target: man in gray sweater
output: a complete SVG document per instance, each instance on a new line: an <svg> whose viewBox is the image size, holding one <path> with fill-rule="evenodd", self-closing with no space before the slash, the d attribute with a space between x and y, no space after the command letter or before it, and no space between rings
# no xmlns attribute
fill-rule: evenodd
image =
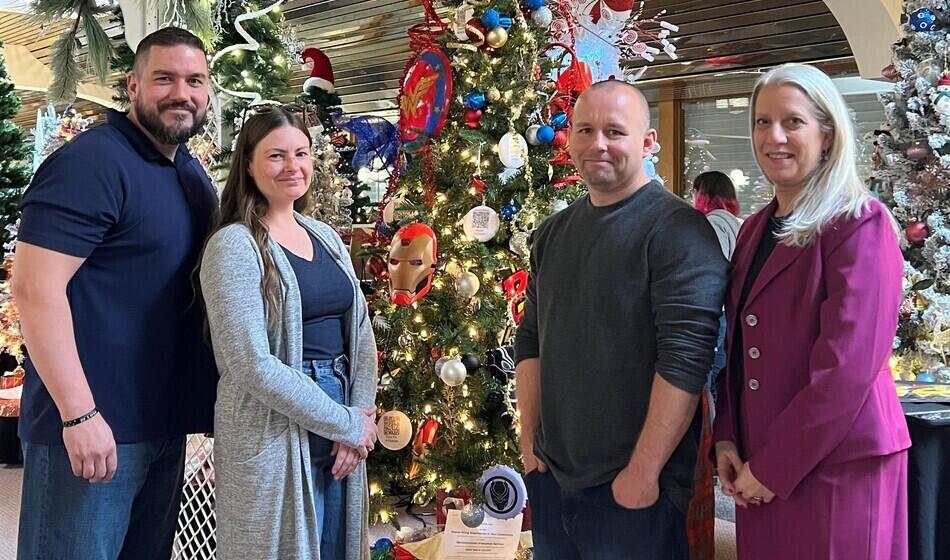
<svg viewBox="0 0 950 560"><path fill-rule="evenodd" d="M570 137L570 153L590 192L545 222L535 234L525 312L515 343L517 387L525 478L532 507L535 553L538 560L688 559L685 515L692 491L698 436L696 406L713 358L728 269L714 233L704 216L645 176L642 162L656 142L656 131L650 128L647 102L638 89L624 82L606 81L588 88L576 103Z"/></svg>

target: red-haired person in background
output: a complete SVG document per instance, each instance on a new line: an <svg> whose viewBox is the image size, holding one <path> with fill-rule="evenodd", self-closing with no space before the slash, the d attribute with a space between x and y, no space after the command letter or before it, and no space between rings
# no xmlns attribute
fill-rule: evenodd
<svg viewBox="0 0 950 560"><path fill-rule="evenodd" d="M701 406L704 417L695 480L695 494L690 504L689 517L690 521L688 535L692 560L714 559L715 541L714 537L715 505L712 478L714 466L710 458L712 443L711 424L716 376L725 365L724 341L726 329L724 314L720 319L720 325L713 365L706 377L708 390L703 395ZM740 207L732 180L725 174L718 171L708 171L697 176L692 185L692 205L704 214L716 233L723 255L731 260L741 223L738 217Z"/></svg>
<svg viewBox="0 0 950 560"><path fill-rule="evenodd" d="M734 185L727 175L718 171L710 171L701 174L695 178L692 189L693 206L706 215L708 220L715 230L725 257L731 259L741 222L739 218L740 208Z"/></svg>

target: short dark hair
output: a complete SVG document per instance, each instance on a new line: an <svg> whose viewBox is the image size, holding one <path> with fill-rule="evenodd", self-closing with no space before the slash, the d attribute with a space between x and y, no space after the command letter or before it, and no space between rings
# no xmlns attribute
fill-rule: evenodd
<svg viewBox="0 0 950 560"><path fill-rule="evenodd" d="M135 53L133 65L133 71L139 72L145 64L150 50L154 46L160 46L169 47L183 45L199 50L207 56L207 52L204 45L200 39L189 31L181 28L170 26L158 30L144 37L137 46Z"/></svg>

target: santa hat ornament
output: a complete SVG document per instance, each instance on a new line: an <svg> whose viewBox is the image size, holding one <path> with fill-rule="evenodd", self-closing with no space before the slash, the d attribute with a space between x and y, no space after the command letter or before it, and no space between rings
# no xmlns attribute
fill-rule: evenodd
<svg viewBox="0 0 950 560"><path fill-rule="evenodd" d="M950 87L950 73L944 72L940 77L937 83L937 87Z"/></svg>
<svg viewBox="0 0 950 560"><path fill-rule="evenodd" d="M301 56L304 61L309 60L312 62L312 68L310 72L310 77L303 83L303 91L306 92L312 87L316 87L328 93L335 93L333 69L329 58L323 51L314 47L310 47L301 52Z"/></svg>

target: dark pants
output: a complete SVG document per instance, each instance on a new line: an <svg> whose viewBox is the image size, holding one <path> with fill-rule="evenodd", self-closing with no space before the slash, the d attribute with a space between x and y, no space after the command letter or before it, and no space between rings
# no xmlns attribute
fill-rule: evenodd
<svg viewBox="0 0 950 560"><path fill-rule="evenodd" d="M181 498L186 438L181 436L169 439L117 445L117 470L111 482L94 484L73 475L65 446L24 443L24 473L17 555L21 560L166 560L171 557Z"/></svg>
<svg viewBox="0 0 950 560"><path fill-rule="evenodd" d="M535 560L688 560L689 556L684 516L662 492L656 504L643 509L632 510L624 508L615 502L610 482L573 493L563 492L551 472L534 471L525 477L532 514L532 531Z"/></svg>

